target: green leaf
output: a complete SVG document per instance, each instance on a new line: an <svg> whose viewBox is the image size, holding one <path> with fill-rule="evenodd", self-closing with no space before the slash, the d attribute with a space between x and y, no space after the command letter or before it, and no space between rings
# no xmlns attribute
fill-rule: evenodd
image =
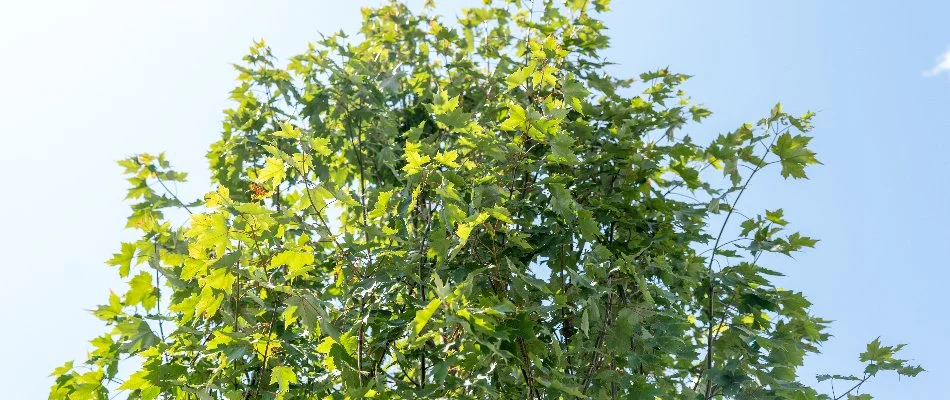
<svg viewBox="0 0 950 400"><path fill-rule="evenodd" d="M811 138L799 135L792 135L788 133L782 133L778 138L771 151L779 157L782 168L781 175L786 178L790 176L797 179L807 178L804 169L807 165L818 163L814 152L807 148Z"/></svg>
<svg viewBox="0 0 950 400"><path fill-rule="evenodd" d="M567 134L562 132L554 136L550 141L551 147L551 158L555 163L570 165L576 164L578 160L573 151L574 143L574 139Z"/></svg>
<svg viewBox="0 0 950 400"><path fill-rule="evenodd" d="M803 247L814 248L818 241L818 240L805 236L803 236L796 232L792 234L788 237L788 243L790 248L794 250L798 250Z"/></svg>
<svg viewBox="0 0 950 400"><path fill-rule="evenodd" d="M773 120L774 119L778 118L781 114L783 114L782 110L782 106L781 103L776 103L774 107L772 108L770 116Z"/></svg>
<svg viewBox="0 0 950 400"><path fill-rule="evenodd" d="M773 211L766 210L766 220L770 221L779 226L785 226L789 222L783 219L783 209L778 209Z"/></svg>
<svg viewBox="0 0 950 400"><path fill-rule="evenodd" d="M692 119L696 122L700 122L704 119L711 115L712 113L711 111L703 107L694 105L690 109L690 114L692 115Z"/></svg>
<svg viewBox="0 0 950 400"><path fill-rule="evenodd" d="M299 318L304 327L318 336L321 334L320 317L320 313L317 308L320 304L317 299L311 296L290 296L286 302L288 308L293 307L294 316Z"/></svg>
<svg viewBox="0 0 950 400"><path fill-rule="evenodd" d="M590 211L585 209L579 209L577 212L580 226L584 239L589 242L595 242L600 233L600 228L598 223L594 220Z"/></svg>
<svg viewBox="0 0 950 400"><path fill-rule="evenodd" d="M583 84L577 81L571 80L563 83L563 87L562 89L565 102L576 111L583 114L584 113L583 108L587 96L589 96L589 92Z"/></svg>
<svg viewBox="0 0 950 400"><path fill-rule="evenodd" d="M116 326L116 332L120 334L122 338L122 348L130 354L134 354L152 347L159 343L160 339L154 333L146 321L138 318L132 318L124 321Z"/></svg>
<svg viewBox="0 0 950 400"><path fill-rule="evenodd" d="M463 112L460 110L455 110L447 113L436 116L436 121L440 123L450 130L452 131L456 131L468 125L468 124L471 119L471 114Z"/></svg>
<svg viewBox="0 0 950 400"><path fill-rule="evenodd" d="M880 338L877 338L869 343L868 342L866 351L860 354L860 360L863 362L873 362L880 363L889 360L893 354L893 348L881 345Z"/></svg>
<svg viewBox="0 0 950 400"><path fill-rule="evenodd" d="M567 190L563 184L552 183L548 185L551 192L551 206L556 213L567 220L572 220L574 215L574 200L569 190Z"/></svg>

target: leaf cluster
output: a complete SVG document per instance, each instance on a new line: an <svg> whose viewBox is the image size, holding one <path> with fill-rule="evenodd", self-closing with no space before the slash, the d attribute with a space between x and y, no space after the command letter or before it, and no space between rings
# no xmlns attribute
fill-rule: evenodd
<svg viewBox="0 0 950 400"><path fill-rule="evenodd" d="M761 265L763 253L790 255L817 242L789 229L782 211L738 212L738 202L754 176L777 169L781 177L799 179L818 160L809 148L812 113L795 116L776 106L764 119L715 136L689 134L712 112L690 100L680 87L690 77L662 69L624 80L607 74L601 52L609 43L598 14L607 10L607 0L544 1L534 13L520 1L493 1L461 11L455 22L433 14L431 5L416 13L397 1L364 10L359 36L326 35L282 66L261 40L236 68L239 84L230 94L235 106L225 111L222 135L207 154L215 186L202 200L183 202L168 187L186 179L161 156L137 155L120 162L129 178L132 211L127 225L142 234L107 261L130 286L93 312L107 327L82 365L67 364L56 370L50 399L105 399L120 393L130 399L416 399L420 398L619 399L828 399L797 379L796 368L827 339L827 321L812 315L804 295L772 284L776 272ZM889 369L910 377L921 370L893 357L899 349L874 343L861 358L869 363L868 376ZM168 208L189 213L189 221L178 225L165 215Z"/></svg>

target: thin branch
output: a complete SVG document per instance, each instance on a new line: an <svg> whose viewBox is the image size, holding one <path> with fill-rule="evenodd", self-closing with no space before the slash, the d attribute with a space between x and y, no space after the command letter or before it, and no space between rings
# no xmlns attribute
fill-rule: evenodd
<svg viewBox="0 0 950 400"><path fill-rule="evenodd" d="M159 177L157 173L156 174L156 179L169 195L171 195L189 214L193 214L192 212L183 201L180 200L177 195L166 186L163 180Z"/></svg>
<svg viewBox="0 0 950 400"><path fill-rule="evenodd" d="M707 347L706 364L705 368L707 373L711 371L713 366L714 323L715 299L715 279L713 269L713 263L725 229L730 219L734 212L736 205L746 190L753 177L769 163L757 166L747 178L733 202L722 224L713 247L707 267L709 285L707 294L708 298L708 318L709 324L707 332ZM706 385L705 399L708 400L712 398L712 381L707 378ZM778 135L774 135L772 142L774 143ZM767 149L773 147L770 144ZM768 153L761 158L764 158Z"/></svg>
<svg viewBox="0 0 950 400"><path fill-rule="evenodd" d="M866 374L865 375L862 380L861 380L847 391L843 393L843 394L839 396L834 398L834 400L839 400L844 398L853 391L857 389L869 379L874 375L870 375Z"/></svg>

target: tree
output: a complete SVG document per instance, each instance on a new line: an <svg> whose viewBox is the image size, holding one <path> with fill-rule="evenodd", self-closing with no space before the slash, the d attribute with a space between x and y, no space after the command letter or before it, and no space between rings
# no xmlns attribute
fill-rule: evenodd
<svg viewBox="0 0 950 400"><path fill-rule="evenodd" d="M399 2L364 10L361 37L325 36L282 69L263 41L255 44L238 69L240 85L231 93L236 106L226 111L222 137L207 152L215 186L201 201L183 201L167 185L186 180L163 156L141 154L122 160L135 203L127 225L142 233L108 261L130 287L92 312L108 326L83 364L58 367L50 399L103 399L120 392L132 399L415 399L419 398L616 399L826 399L855 398L862 383L882 370L912 377L923 370L894 356L902 347L872 342L860 358L868 364L862 376L825 375L818 378L854 381L848 393L821 394L798 381L795 368L827 338L827 321L812 315L803 294L775 287L761 257L768 252L789 255L817 241L789 231L781 209L740 213L738 204L753 178L777 171L783 178L802 179L817 159L809 148L812 112L796 117L776 105L765 118L714 138L688 135L711 111L690 101L679 87L689 77L663 69L622 80L605 73L600 53L609 43L597 14L607 10L607 0L571 0L561 7L548 0L534 14L517 0L497 1L463 11L455 24L433 14L431 3L418 15ZM176 227L165 212L190 213L189 223Z"/></svg>

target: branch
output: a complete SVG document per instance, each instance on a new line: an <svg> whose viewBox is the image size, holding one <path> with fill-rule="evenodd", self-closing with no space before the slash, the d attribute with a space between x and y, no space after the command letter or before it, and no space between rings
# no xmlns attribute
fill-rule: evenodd
<svg viewBox="0 0 950 400"><path fill-rule="evenodd" d="M843 398L849 394L853 391L857 389L871 377L874 375L871 375L865 374L864 378L861 380L847 391L841 395L837 397L834 398L834 400L839 400Z"/></svg>
<svg viewBox="0 0 950 400"><path fill-rule="evenodd" d="M612 304L612 293L610 293L606 303L604 319L604 325L603 329L599 335L594 351L592 363L587 375L584 380L583 385L583 392L585 395L592 381L593 375L599 369L600 358L598 352L604 343L606 333L609 326L609 321ZM612 279L608 281L608 287L612 285Z"/></svg>
<svg viewBox="0 0 950 400"><path fill-rule="evenodd" d="M524 366L521 367L521 372L529 388L529 399L540 398L540 396L537 392L533 376L533 370L523 338L519 337L517 340L523 360Z"/></svg>
<svg viewBox="0 0 950 400"><path fill-rule="evenodd" d="M713 365L714 324L715 282L713 270L713 263L724 232L731 216L733 215L736 205L741 198L755 174L770 164L766 163L756 167L746 179L731 206L722 224L714 245L707 266L709 285L707 294L709 299L708 308L708 319L709 323L707 334L706 373L711 372ZM712 381L707 378L706 387L705 399L708 400L712 398ZM767 147L766 151L771 148L778 136L777 134L773 136L772 143ZM769 154L766 152L762 159Z"/></svg>
<svg viewBox="0 0 950 400"><path fill-rule="evenodd" d="M168 188L160 177L159 178L157 172L156 175L156 179L169 195L171 195L189 214L193 214L191 210L187 207L184 202L179 199L177 195Z"/></svg>

